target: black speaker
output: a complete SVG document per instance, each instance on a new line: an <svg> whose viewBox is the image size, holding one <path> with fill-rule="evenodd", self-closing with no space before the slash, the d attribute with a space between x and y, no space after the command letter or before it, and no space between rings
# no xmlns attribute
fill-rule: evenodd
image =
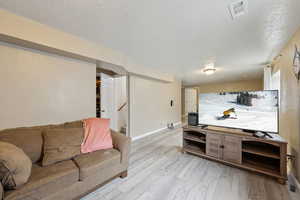
<svg viewBox="0 0 300 200"><path fill-rule="evenodd" d="M198 124L198 113L197 113L191 112L193 113L188 113L188 125L195 126L199 125Z"/></svg>

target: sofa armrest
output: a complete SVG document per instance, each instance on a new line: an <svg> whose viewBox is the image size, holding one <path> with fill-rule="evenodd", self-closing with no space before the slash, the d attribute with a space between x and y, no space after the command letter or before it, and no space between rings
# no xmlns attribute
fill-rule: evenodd
<svg viewBox="0 0 300 200"><path fill-rule="evenodd" d="M129 158L131 143L131 138L128 137L123 134L116 132L112 130L111 132L112 132L113 147L121 152L121 161L122 165L124 163L129 164Z"/></svg>
<svg viewBox="0 0 300 200"><path fill-rule="evenodd" d="M2 200L4 196L4 190L2 185L0 181L0 200Z"/></svg>

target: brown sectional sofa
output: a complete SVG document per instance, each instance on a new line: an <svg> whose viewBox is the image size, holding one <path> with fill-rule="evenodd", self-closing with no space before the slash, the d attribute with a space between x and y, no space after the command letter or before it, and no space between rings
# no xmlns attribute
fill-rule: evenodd
<svg viewBox="0 0 300 200"><path fill-rule="evenodd" d="M0 200L3 195L3 200L61 200L78 199L88 193L96 189L110 180L117 177L126 177L129 163L129 155L131 140L122 134L112 131L113 149L103 150L77 156L73 159L60 162L44 167L40 163L42 158L43 142L42 132L47 129L78 128L83 126L81 121L69 122L63 124L10 129L0 131L0 141L9 142L21 148L31 159L33 163L31 176L26 184L15 190L4 191L0 182Z"/></svg>

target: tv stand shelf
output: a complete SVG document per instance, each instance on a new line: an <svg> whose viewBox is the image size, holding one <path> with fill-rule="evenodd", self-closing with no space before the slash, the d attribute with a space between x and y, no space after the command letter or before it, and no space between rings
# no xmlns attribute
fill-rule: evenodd
<svg viewBox="0 0 300 200"><path fill-rule="evenodd" d="M183 152L188 153L229 165L237 167L277 178L278 182L284 184L287 179L287 170L286 166L287 164L286 157L287 145L286 141L277 134L271 134L273 138L259 138L255 137L250 134L237 129L233 129L214 127L209 126L204 128L193 126L185 126L183 129Z"/></svg>
<svg viewBox="0 0 300 200"><path fill-rule="evenodd" d="M186 146L185 150L187 151L185 152L188 152L196 154L201 154L199 155L205 154L205 149L203 148L192 146L188 146L190 145Z"/></svg>
<svg viewBox="0 0 300 200"><path fill-rule="evenodd" d="M267 157L276 159L280 159L280 152L277 153L273 151L273 150L266 147L253 146L249 145L246 145L242 147L242 152L244 152L258 155Z"/></svg>

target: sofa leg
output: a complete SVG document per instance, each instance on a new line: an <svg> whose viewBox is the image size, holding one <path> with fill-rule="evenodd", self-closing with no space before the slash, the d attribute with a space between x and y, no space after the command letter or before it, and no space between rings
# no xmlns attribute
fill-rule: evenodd
<svg viewBox="0 0 300 200"><path fill-rule="evenodd" d="M122 172L120 176L122 178L126 178L128 174L127 170L123 172Z"/></svg>

